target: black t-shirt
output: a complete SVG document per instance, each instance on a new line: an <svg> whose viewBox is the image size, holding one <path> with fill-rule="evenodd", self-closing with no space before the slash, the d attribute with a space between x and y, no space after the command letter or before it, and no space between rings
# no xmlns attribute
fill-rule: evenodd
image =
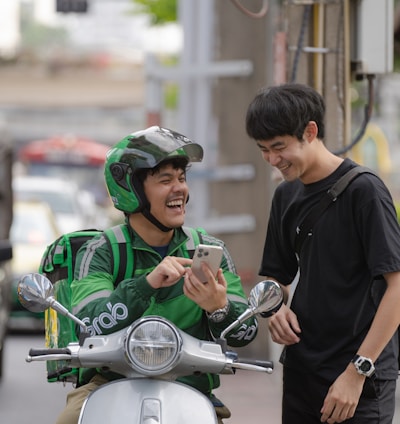
<svg viewBox="0 0 400 424"><path fill-rule="evenodd" d="M300 343L285 348L284 362L285 366L316 373L332 381L343 371L357 351L369 328L386 286L381 274L400 270L400 230L390 194L382 181L375 175L366 173L360 175L349 185L336 202L323 213L313 227L312 235L304 241L299 261L299 280L291 305L292 310L296 313L302 330ZM308 212L319 200L323 193L331 187L346 171L356 164L346 158L336 171L323 180L304 186L299 180L281 183L275 191L264 249L260 275L273 277L286 286L291 284L298 270L298 264L294 247L296 230ZM398 367L396 356L398 350L398 339L394 337L376 362L377 376L384 379L397 379Z"/></svg>

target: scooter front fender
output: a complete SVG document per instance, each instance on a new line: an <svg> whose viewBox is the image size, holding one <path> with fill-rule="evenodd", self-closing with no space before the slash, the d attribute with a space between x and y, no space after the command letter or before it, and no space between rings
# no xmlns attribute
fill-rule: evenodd
<svg viewBox="0 0 400 424"><path fill-rule="evenodd" d="M217 418L213 405L206 396L189 386L177 382L142 378L133 378L114 381L101 386L90 394L83 406L79 420L79 424L96 424L100 423L115 424L188 424L217 424Z"/></svg>

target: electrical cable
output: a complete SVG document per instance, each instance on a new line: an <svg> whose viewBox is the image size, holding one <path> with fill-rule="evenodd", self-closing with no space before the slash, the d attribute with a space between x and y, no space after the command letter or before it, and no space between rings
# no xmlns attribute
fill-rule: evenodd
<svg viewBox="0 0 400 424"><path fill-rule="evenodd" d="M344 80L344 73L346 72L343 68L343 62L345 61L340 60L341 56L343 58L344 54L342 46L344 45L344 35L343 37L344 29L344 2L340 3L340 8L338 24L336 42L336 54L337 58L336 63L336 77L337 95L338 105L343 117L345 114L344 95L342 87L344 87L343 78Z"/></svg>
<svg viewBox="0 0 400 424"><path fill-rule="evenodd" d="M354 139L350 144L333 153L339 155L343 154L347 152L357 144L361 139L365 133L368 124L372 115L374 99L373 92L373 80L375 77L375 75L371 74L367 75L368 83L368 102L365 106L364 111L364 120L360 128L358 133Z"/></svg>
<svg viewBox="0 0 400 424"><path fill-rule="evenodd" d="M306 5L304 9L302 23L299 36L295 55L293 63L292 73L291 75L290 82L295 82L297 74L297 71L304 40L305 32L309 22L312 5Z"/></svg>
<svg viewBox="0 0 400 424"><path fill-rule="evenodd" d="M240 0L231 0L232 3L242 12L246 15L252 18L261 18L265 16L267 14L269 6L269 2L268 0L264 0L261 8L260 11L255 13L250 11L243 6L239 1Z"/></svg>

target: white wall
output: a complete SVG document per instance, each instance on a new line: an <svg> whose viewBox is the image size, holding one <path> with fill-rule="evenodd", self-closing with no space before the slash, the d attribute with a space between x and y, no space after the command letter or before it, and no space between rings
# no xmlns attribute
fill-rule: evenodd
<svg viewBox="0 0 400 424"><path fill-rule="evenodd" d="M18 49L20 40L19 19L19 15L20 5L18 1L2 1L0 4L0 57L7 58L11 58L15 56Z"/></svg>

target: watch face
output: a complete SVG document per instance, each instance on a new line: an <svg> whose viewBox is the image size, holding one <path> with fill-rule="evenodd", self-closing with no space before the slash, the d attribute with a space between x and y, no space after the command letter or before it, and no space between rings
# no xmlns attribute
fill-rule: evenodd
<svg viewBox="0 0 400 424"><path fill-rule="evenodd" d="M364 372L368 372L371 368L371 363L370 365L369 361L363 361L360 366L360 369Z"/></svg>
<svg viewBox="0 0 400 424"><path fill-rule="evenodd" d="M223 312L219 312L212 314L211 319L215 322L220 322L224 320L227 314Z"/></svg>

